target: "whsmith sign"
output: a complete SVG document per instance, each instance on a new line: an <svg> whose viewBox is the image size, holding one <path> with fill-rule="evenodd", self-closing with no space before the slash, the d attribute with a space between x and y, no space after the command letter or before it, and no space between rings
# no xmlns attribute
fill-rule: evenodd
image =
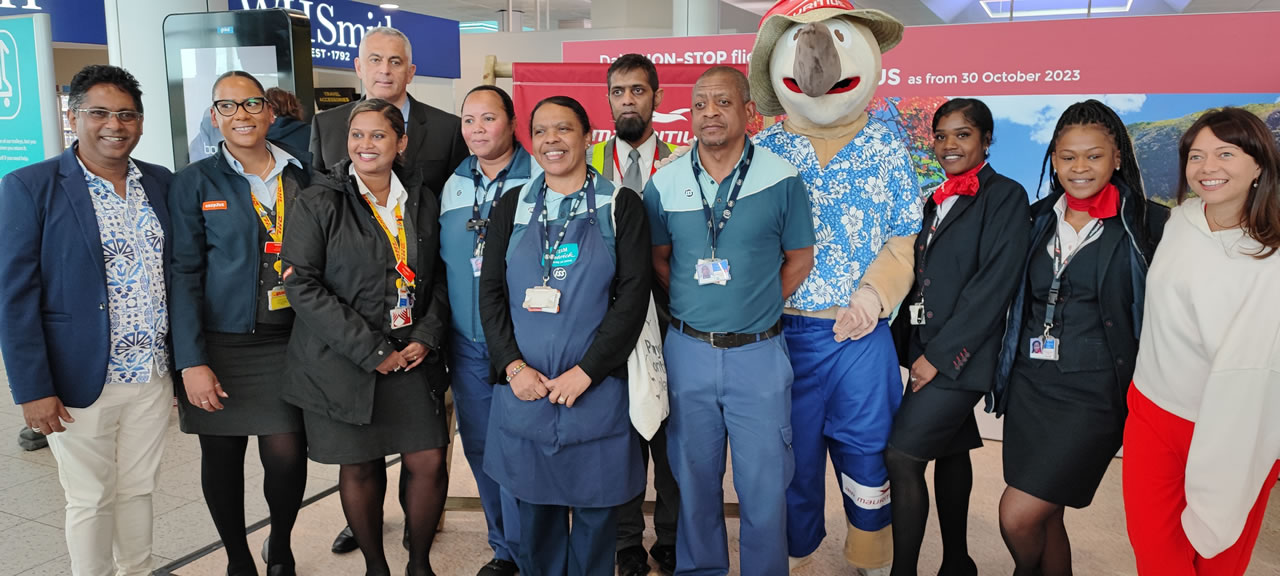
<svg viewBox="0 0 1280 576"><path fill-rule="evenodd" d="M373 5L345 0L230 0L229 6L231 10L290 9L304 12L311 21L313 66L352 69L358 54L358 48L366 29L377 26L389 26L398 29L409 38L416 56L413 60L417 75L446 78L460 78L459 35L459 23L455 21L398 10L389 10Z"/></svg>

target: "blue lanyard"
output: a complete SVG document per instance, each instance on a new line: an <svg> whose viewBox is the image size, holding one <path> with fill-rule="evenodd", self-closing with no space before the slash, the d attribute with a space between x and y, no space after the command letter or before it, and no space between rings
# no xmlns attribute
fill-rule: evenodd
<svg viewBox="0 0 1280 576"><path fill-rule="evenodd" d="M748 139L745 144L746 150L745 157L735 169L736 178L733 187L718 221L715 220L710 206L707 201L702 189L699 161L695 160L691 162L695 181L699 189L699 197L702 203L704 215L711 238L711 257L714 259L720 234L731 217L754 155L754 146Z"/></svg>
<svg viewBox="0 0 1280 576"><path fill-rule="evenodd" d="M593 172L589 170L582 189L574 195L574 202L553 246L549 243L550 229L550 222L546 200L548 186L545 179L539 192L539 199L542 209L538 217L542 221L541 236L544 249L542 268L544 287L548 284L553 266L554 257L562 244L570 224L574 219L582 201L589 195L594 195L594 184L592 180ZM589 203L588 211L594 219L594 201Z"/></svg>
<svg viewBox="0 0 1280 576"><path fill-rule="evenodd" d="M493 182L497 187L488 211L482 218L481 207L486 189L482 184L482 174L477 167L478 159L473 157L471 170L475 187L472 218L467 223L467 229L474 231L476 235L473 250L473 256L477 257L482 254L487 233L488 217L497 206L501 198L510 167L504 168Z"/></svg>

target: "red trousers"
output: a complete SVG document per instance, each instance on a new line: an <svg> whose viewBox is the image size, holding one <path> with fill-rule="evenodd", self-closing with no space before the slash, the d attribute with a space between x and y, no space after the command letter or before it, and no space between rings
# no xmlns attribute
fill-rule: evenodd
<svg viewBox="0 0 1280 576"><path fill-rule="evenodd" d="M1124 434L1123 471L1123 494L1128 533L1137 562L1139 576L1242 576L1247 569L1274 482L1267 482L1250 512L1240 537L1232 547L1211 558L1201 557L1192 546L1182 529L1181 516L1187 505L1185 495L1185 468L1195 424L1165 411L1141 394L1136 386L1131 385L1128 394L1129 413ZM1274 480L1280 471L1280 462L1276 462L1269 477Z"/></svg>

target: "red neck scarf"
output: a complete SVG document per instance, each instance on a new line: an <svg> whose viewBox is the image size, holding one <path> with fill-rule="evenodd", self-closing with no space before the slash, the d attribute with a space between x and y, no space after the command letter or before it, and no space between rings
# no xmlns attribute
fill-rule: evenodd
<svg viewBox="0 0 1280 576"><path fill-rule="evenodd" d="M949 175L942 185L934 192L932 197L935 204L940 206L947 198L958 195L975 196L979 188L979 182L977 174L987 164L984 162L978 166L964 173L956 175Z"/></svg>
<svg viewBox="0 0 1280 576"><path fill-rule="evenodd" d="M1108 183L1103 189L1096 194L1086 199L1079 199L1067 194L1067 204L1070 209L1077 212L1087 212L1092 218L1105 219L1116 216L1118 212L1119 194L1118 188L1112 183Z"/></svg>

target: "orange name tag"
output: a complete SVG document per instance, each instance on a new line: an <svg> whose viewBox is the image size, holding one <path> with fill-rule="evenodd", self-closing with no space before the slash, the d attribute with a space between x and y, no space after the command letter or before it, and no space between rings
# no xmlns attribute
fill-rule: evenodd
<svg viewBox="0 0 1280 576"><path fill-rule="evenodd" d="M208 201L204 202L202 207L203 211L223 210L227 210L227 205L226 201Z"/></svg>

